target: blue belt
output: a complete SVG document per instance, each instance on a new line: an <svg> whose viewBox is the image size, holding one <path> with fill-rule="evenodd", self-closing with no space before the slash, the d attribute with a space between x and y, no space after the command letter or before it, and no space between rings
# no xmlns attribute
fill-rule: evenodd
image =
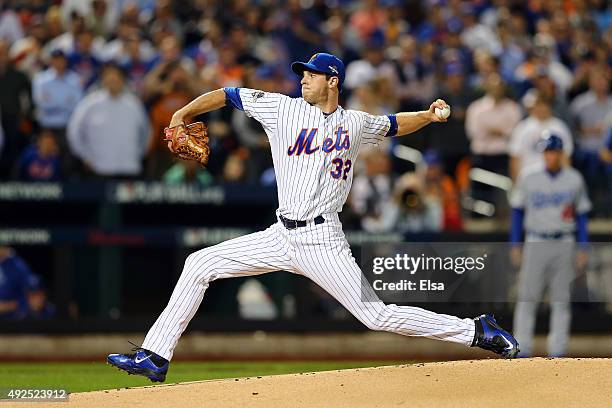
<svg viewBox="0 0 612 408"><path fill-rule="evenodd" d="M307 225L307 221L288 219L279 214L279 218L281 222L287 229L292 230L290 229L295 229L299 227L304 227ZM323 216L319 215L314 220L314 224L317 225L321 224L325 222L325 220Z"/></svg>

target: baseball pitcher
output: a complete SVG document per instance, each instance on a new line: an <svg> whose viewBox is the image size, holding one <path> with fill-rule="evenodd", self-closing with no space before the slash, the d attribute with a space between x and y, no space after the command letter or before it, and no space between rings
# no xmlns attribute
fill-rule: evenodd
<svg viewBox="0 0 612 408"><path fill-rule="evenodd" d="M195 252L187 257L183 270L167 306L147 334L142 346L136 348L132 354L112 354L107 357L109 363L129 373L143 375L154 381L164 381L170 360L180 337L197 310L209 285L217 279L255 275L281 270L303 275L311 279L333 296L368 328L411 336L423 337L480 347L510 358L518 353L518 344L512 336L497 325L492 316L483 315L475 319L463 319L414 307L402 307L381 302L370 287L362 288L362 273L351 253L338 216L347 198L353 178L353 168L361 145L379 143L383 138L409 134L433 122L445 122L435 113L436 107L444 111L448 105L439 99L432 103L427 111L405 112L387 116L375 116L364 112L347 110L338 105L339 94L345 78L345 67L341 60L331 54L317 53L307 62L294 62L290 68L301 77L302 97L298 98L246 88L224 88L202 95L174 114L167 135L170 150L180 149L180 156L205 163L208 150L200 146L190 147L207 138L190 137L183 122L197 115L227 106L240 110L261 123L270 143L278 189L277 222L265 230L227 241Z"/></svg>

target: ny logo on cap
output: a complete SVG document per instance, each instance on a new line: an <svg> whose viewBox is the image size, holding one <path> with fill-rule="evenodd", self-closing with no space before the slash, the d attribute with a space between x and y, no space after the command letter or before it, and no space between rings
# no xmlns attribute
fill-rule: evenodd
<svg viewBox="0 0 612 408"><path fill-rule="evenodd" d="M310 57L309 63L311 62L318 57L319 53L314 54L311 58Z"/></svg>

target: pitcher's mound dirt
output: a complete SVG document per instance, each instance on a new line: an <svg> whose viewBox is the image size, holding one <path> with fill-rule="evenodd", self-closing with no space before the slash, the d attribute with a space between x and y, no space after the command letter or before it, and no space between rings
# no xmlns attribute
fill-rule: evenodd
<svg viewBox="0 0 612 408"><path fill-rule="evenodd" d="M612 407L612 359L533 359L506 360L496 359L446 362L358 369L251 378L219 380L166 385L151 387L72 394L69 403L56 406L95 407L183 407L399 407L538 407Z"/></svg>

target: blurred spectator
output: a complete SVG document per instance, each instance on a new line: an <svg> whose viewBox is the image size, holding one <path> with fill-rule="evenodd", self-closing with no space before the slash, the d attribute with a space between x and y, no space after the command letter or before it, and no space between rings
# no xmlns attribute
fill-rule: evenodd
<svg viewBox="0 0 612 408"><path fill-rule="evenodd" d="M23 181L59 181L62 173L60 163L59 148L55 136L51 130L43 129L40 133L36 142L24 150L17 163L16 174L16 178Z"/></svg>
<svg viewBox="0 0 612 408"><path fill-rule="evenodd" d="M147 56L141 45L142 40L140 35L135 32L126 37L123 45L125 54L123 58L119 63L126 73L128 85L137 95L142 96L144 92L145 77L153 65L153 59Z"/></svg>
<svg viewBox="0 0 612 408"><path fill-rule="evenodd" d="M459 196L456 186L452 178L444 173L443 163L437 151L429 150L424 155L425 168L423 178L423 195L427 202L439 202L442 206L442 229L446 231L457 231L463 229Z"/></svg>
<svg viewBox="0 0 612 408"><path fill-rule="evenodd" d="M354 89L346 104L347 108L367 112L371 114L378 115L389 114L396 111L397 101L394 94L391 83L387 78L377 76L362 83Z"/></svg>
<svg viewBox="0 0 612 408"><path fill-rule="evenodd" d="M191 58L194 62L199 73L205 66L213 65L218 62L218 51L221 45L223 35L219 23L213 20L206 20L201 24L203 27L203 38L197 43L186 49L185 55Z"/></svg>
<svg viewBox="0 0 612 408"><path fill-rule="evenodd" d="M527 168L533 166L543 166L542 156L537 149L537 145L541 138L548 133L553 133L559 136L563 141L563 148L566 156L565 161L568 163L573 151L573 142L570 130L563 121L558 118L552 116L551 102L546 98L538 93L534 93L532 98L526 101L526 107L529 112L529 116L517 124L512 133L508 147L510 158L510 175L515 181L520 173Z"/></svg>
<svg viewBox="0 0 612 408"><path fill-rule="evenodd" d="M20 122L29 115L31 92L29 78L23 73L15 68L9 60L9 45L5 40L0 40L0 99L1 125L4 131L5 140L3 154L0 160L0 174L7 175L11 166L11 162L15 160L24 144L24 140L19 137L18 131Z"/></svg>
<svg viewBox="0 0 612 408"><path fill-rule="evenodd" d="M225 163L229 156L239 149L245 153L242 156L247 161L249 154L248 150L240 146L237 136L232 130L231 126L225 121L217 118L211 119L207 123L209 135L214 136L209 138L211 151L215 152L208 163L207 168L218 180L223 180L223 176Z"/></svg>
<svg viewBox="0 0 612 408"><path fill-rule="evenodd" d="M79 76L68 68L68 62L66 56L63 51L58 49L51 52L50 66L48 69L38 74L34 77L32 86L33 98L36 109L36 118L41 126L52 129L57 129L59 133L63 132L67 124L69 118L76 105L82 97L82 88Z"/></svg>
<svg viewBox="0 0 612 408"><path fill-rule="evenodd" d="M184 183L193 184L197 184L203 186L211 185L214 181L213 176L208 171L208 170L202 167L195 161L181 161L183 160L177 162L167 170L162 179L166 184L180 184Z"/></svg>
<svg viewBox="0 0 612 408"><path fill-rule="evenodd" d="M107 61L114 61L120 64L127 64L136 60L149 62L154 59L156 55L156 51L149 41L142 38L140 27L132 20L124 16L120 21L116 35L116 38L105 44L102 53L102 60Z"/></svg>
<svg viewBox="0 0 612 408"><path fill-rule="evenodd" d="M433 6L428 9L424 21L419 21L418 24L413 31L418 40L424 42L439 41L448 30L448 24L446 20L446 12L440 7Z"/></svg>
<svg viewBox="0 0 612 408"><path fill-rule="evenodd" d="M112 33L117 23L118 15L117 2L113 0L63 0L61 4L61 12L64 23L68 25L71 21L72 16L77 15L82 16L87 20L88 24L96 28L97 35L106 35Z"/></svg>
<svg viewBox="0 0 612 408"><path fill-rule="evenodd" d="M500 71L498 58L481 49L475 51L473 57L474 61L475 71L471 76L469 81L470 87L474 89L475 92L480 93L480 92L484 93L484 84L486 80L491 74L498 73Z"/></svg>
<svg viewBox="0 0 612 408"><path fill-rule="evenodd" d="M224 87L238 87L242 86L242 80L244 76L244 67L238 63L236 52L230 48L228 43L224 43L219 51L219 58L216 64L205 67L200 74L203 81L206 87L214 89Z"/></svg>
<svg viewBox="0 0 612 408"><path fill-rule="evenodd" d="M361 2L360 6L352 15L350 21L350 25L356 32L361 41L366 42L375 31L381 30L386 24L388 16L384 9L378 5L378 0L365 0Z"/></svg>
<svg viewBox="0 0 612 408"><path fill-rule="evenodd" d="M70 69L80 75L82 88L86 90L98 80L99 71L101 67L101 62L98 56L94 54L93 50L94 32L88 28L78 33L76 37L74 51L67 56L69 70Z"/></svg>
<svg viewBox="0 0 612 408"><path fill-rule="evenodd" d="M554 81L547 75L547 71L544 69L538 69L535 75L532 79L531 84L533 87L528 90L521 99L523 104L533 99L536 94L542 95L552 103L553 116L557 117L564 121L569 128L571 125L571 117L566 96L558 91Z"/></svg>
<svg viewBox="0 0 612 408"><path fill-rule="evenodd" d="M178 37L169 35L162 39L159 45L159 55L153 60L152 64L153 70L158 69L164 70L167 64L177 62L181 64L184 70L185 70L190 74L195 74L195 65L191 58L182 55L182 48L181 43Z"/></svg>
<svg viewBox="0 0 612 408"><path fill-rule="evenodd" d="M461 67L465 74L471 71L473 65L472 62L472 51L462 43L460 36L460 32L458 28L449 29L448 33L443 37L443 41L436 52L438 52L442 60L437 65L444 68L447 65L455 65ZM485 50L480 50L479 52L487 54Z"/></svg>
<svg viewBox="0 0 612 408"><path fill-rule="evenodd" d="M442 172L439 161L428 159L430 170L418 173L412 172L404 174L396 182L390 198L384 201L380 200L380 212L374 216L366 216L362 220L362 228L368 232L375 233L395 231L403 234L412 233L424 233L441 232L446 226L451 230L456 230L462 227L457 197L452 180ZM380 198L376 196L372 198Z"/></svg>
<svg viewBox="0 0 612 408"><path fill-rule="evenodd" d="M397 87L398 89L397 93L400 100L400 110L405 111L409 111L421 109L425 103L433 98L435 87L434 69L424 63L419 54L419 45L414 37L406 35L399 38L399 56L395 61L395 68L398 79Z"/></svg>
<svg viewBox="0 0 612 408"><path fill-rule="evenodd" d="M485 84L485 95L471 103L467 110L465 124L467 135L471 142L470 146L472 154L472 166L481 168L500 174L508 174L508 144L512 131L522 118L520 106L508 97L506 85L499 74L493 73L487 78ZM454 104L452 109L455 116Z"/></svg>
<svg viewBox="0 0 612 408"><path fill-rule="evenodd" d="M87 20L88 24L94 31L95 35L105 37L114 34L119 17L117 2L109 0L92 0L91 5L91 12L87 14Z"/></svg>
<svg viewBox="0 0 612 408"><path fill-rule="evenodd" d="M71 118L68 129L68 138L72 152L96 175L111 177L136 177L142 172L142 161L150 136L150 129L148 119L144 107L138 98L126 89L124 73L119 66L112 64L106 64L102 72L102 82L103 88L88 95L80 102Z"/></svg>
<svg viewBox="0 0 612 408"><path fill-rule="evenodd" d="M0 319L17 319L24 318L28 312L28 307L27 296L29 285L33 278L32 272L26 262L16 254L12 248L5 246L0 246Z"/></svg>
<svg viewBox="0 0 612 408"><path fill-rule="evenodd" d="M384 50L385 43L384 36L381 32L376 32L369 39L362 53L363 58L352 62L346 66L346 79L343 86L348 90L352 90L376 78L386 78L393 83L397 83L396 72L394 65L385 59Z"/></svg>
<svg viewBox="0 0 612 408"><path fill-rule="evenodd" d="M50 67L46 70L37 74L33 79L32 88L33 99L36 110L36 118L40 126L51 130L54 134L60 147L60 153L62 157L62 164L64 172L69 172L73 165L66 142L66 128L72 113L83 95L81 80L77 74L66 67L68 63L64 52L58 49L53 51L51 55Z"/></svg>
<svg viewBox="0 0 612 408"><path fill-rule="evenodd" d="M49 55L56 50L61 50L66 55L68 55L75 51L76 45L76 40L79 33L86 29L87 25L84 17L74 12L70 17L70 21L64 25L70 29L54 38L45 45L44 52L45 55ZM91 46L91 52L97 56L101 55L104 49L105 41L102 37L95 37Z"/></svg>
<svg viewBox="0 0 612 408"><path fill-rule="evenodd" d="M529 52L527 60L516 69L515 74L515 79L519 82L531 82L538 73L544 70L553 81L560 94L566 95L572 85L573 79L571 71L553 57L554 51L554 40L548 35L539 34L534 40L533 49Z"/></svg>
<svg viewBox="0 0 612 408"><path fill-rule="evenodd" d="M391 172L391 164L390 159L387 153L377 148L365 149L360 152L360 158L364 168L363 172L355 176L350 195L350 206L354 213L361 218L361 225L364 230L370 232L375 232L378 227L378 222L383 216L383 212L386 204L390 199L392 195L394 178Z"/></svg>
<svg viewBox="0 0 612 408"><path fill-rule="evenodd" d="M39 72L44 69L45 65L42 51L48 37L46 28L42 17L35 15L32 19L29 31L29 35L13 43L10 49L10 57L16 68L28 74L29 77L32 77Z"/></svg>
<svg viewBox="0 0 612 408"><path fill-rule="evenodd" d="M284 46L288 61L307 60L313 54L317 52L323 41L321 34L321 24L320 17L316 15L312 9L307 9L302 7L299 0L290 0L285 3L284 7L277 8L270 18L270 22L273 27L273 35L280 40Z"/></svg>
<svg viewBox="0 0 612 408"><path fill-rule="evenodd" d="M468 87L462 66L456 63L451 63L446 66L445 71L445 77L437 94L437 98L444 99L452 108L452 113L447 122L444 126L435 126L428 129L430 133L428 140L428 145L440 155L443 167L450 175L454 176L458 163L465 157L469 155L469 142L467 138L465 127L466 112L469 104L473 100L474 96Z"/></svg>
<svg viewBox="0 0 612 408"><path fill-rule="evenodd" d="M173 6L173 0L157 0L155 6L149 29L149 33L153 43L159 46L161 45L161 40L167 36L170 35L176 38L180 44L183 39L183 33L184 31L180 21L178 19Z"/></svg>
<svg viewBox="0 0 612 408"><path fill-rule="evenodd" d="M526 51L528 48L528 44L525 38L521 38L513 29L511 18L508 17L497 26L497 32L501 42L502 52L499 57L500 65L500 73L505 81L512 84L514 79L514 73L519 66L523 63L526 57Z"/></svg>
<svg viewBox="0 0 612 408"><path fill-rule="evenodd" d="M55 317L56 313L56 309L55 305L49 302L48 299L47 292L41 277L37 275L32 275L29 281L27 294L28 310L27 318L30 319L46 320Z"/></svg>
<svg viewBox="0 0 612 408"><path fill-rule="evenodd" d="M0 0L0 40L6 41L10 44L24 37L24 33L20 19L16 11L4 4L7 0Z"/></svg>
<svg viewBox="0 0 612 408"><path fill-rule="evenodd" d="M367 223L368 230L374 232L392 230L404 234L409 233L440 232L444 225L443 206L438 197L430 195L424 194L424 187L422 178L416 174L412 173L407 173L398 180L392 200L388 202L384 211L381 219L371 223Z"/></svg>
<svg viewBox="0 0 612 408"><path fill-rule="evenodd" d="M233 183L245 181L246 176L245 157L249 153L244 150L238 150L228 156L223 168L223 181Z"/></svg>
<svg viewBox="0 0 612 408"><path fill-rule="evenodd" d="M323 43L323 47L327 52L337 56L346 64L358 58L358 55L350 42L345 38L349 36L345 29L346 28L342 16L338 15L333 15L323 24L322 29L324 34Z"/></svg>
<svg viewBox="0 0 612 408"><path fill-rule="evenodd" d="M150 72L146 77L147 89L146 95L151 104L150 113L152 132L148 149L147 160L147 177L157 180L168 168L172 161L172 156L167 148L166 143L162 143L162 136L164 128L169 124L174 113L199 95L198 81L177 61L161 64Z"/></svg>
<svg viewBox="0 0 612 408"><path fill-rule="evenodd" d="M400 36L404 35L410 31L410 23L408 20L408 14L411 12L410 7L405 7L400 0L387 0L380 3L385 6L385 11L388 20L383 28L388 44L392 44L396 43Z"/></svg>
<svg viewBox="0 0 612 408"><path fill-rule="evenodd" d="M472 50L484 50L494 56L500 56L502 49L501 44L495 32L488 26L479 22L473 5L469 2L462 2L462 16L461 20L463 25L461 36L462 43Z"/></svg>
<svg viewBox="0 0 612 408"><path fill-rule="evenodd" d="M612 96L609 89L608 67L598 67L591 70L589 77L589 91L579 95L575 98L570 106L576 129L577 136L576 140L577 146L575 154L575 165L583 174L590 188L600 187L598 181L602 180L603 171L599 156L599 152L604 145L607 130L610 124L605 122L606 116L612 112Z"/></svg>
<svg viewBox="0 0 612 408"><path fill-rule="evenodd" d="M554 38L558 60L566 66L572 68L573 63L571 54L572 40L572 28L569 16L564 12L560 10L556 10L552 15L550 19L550 33Z"/></svg>
<svg viewBox="0 0 612 408"><path fill-rule="evenodd" d="M246 27L242 24L236 24L231 29L228 35L229 46L236 52L237 58L237 62L242 65L249 66L255 66L259 65L263 62L254 55L253 45L250 40Z"/></svg>
<svg viewBox="0 0 612 408"><path fill-rule="evenodd" d="M238 110L233 110L231 115L231 125L235 129L237 137L241 145L249 149L249 157L246 164L247 168L247 179L251 182L257 181L265 170L272 167L272 160L270 152L270 145L267 136L259 123L254 119L249 117ZM263 90L269 92L273 92L281 87L282 78L278 78L274 68L275 67L263 65L254 72L254 77L251 79L249 75L245 75L245 87Z"/></svg>
<svg viewBox="0 0 612 408"><path fill-rule="evenodd" d="M573 71L573 76L572 85L568 94L570 99L589 90L589 76L592 69L596 66L597 62L595 56L592 52L587 52L575 57L572 61L574 66Z"/></svg>
<svg viewBox="0 0 612 408"><path fill-rule="evenodd" d="M44 20L48 33L48 39L54 39L58 37L64 33L64 25L62 21L60 6L55 5L48 8L47 12L45 13Z"/></svg>

